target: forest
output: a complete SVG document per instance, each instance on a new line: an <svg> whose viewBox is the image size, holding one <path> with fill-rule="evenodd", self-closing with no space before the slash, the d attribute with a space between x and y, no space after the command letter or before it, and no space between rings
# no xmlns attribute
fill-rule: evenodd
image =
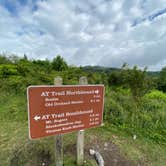
<svg viewBox="0 0 166 166"><path fill-rule="evenodd" d="M89 84L104 84L105 88L104 119L104 126L93 129L88 129L86 139L93 142L93 138L89 137L92 135L98 140L106 141L110 141L120 149L118 153L126 159L131 161L133 163L127 165L136 165L165 166L166 157L166 85L166 66L157 72L148 71L148 68L141 69L137 66L130 67L127 63L122 64L122 68L118 68L95 66L80 66L68 65L66 61L59 54L52 60L45 59L47 60L28 59L26 55L22 57L14 55L9 56L1 54L0 57L0 128L0 148L2 153L0 153L0 161L3 166L8 165L12 166L23 165L42 165L43 162L46 165L53 165L54 159L53 139L51 137L42 139L37 141L30 141L28 138L28 124L26 91L28 86L33 85L52 85L56 76L62 76L64 85L77 85L80 77L82 76L86 76ZM74 141L74 132L65 136L64 141L66 149L71 148L75 145ZM75 165L75 157L68 153L65 156L65 165ZM94 166L92 159L87 159L84 165ZM88 145L91 143L87 141L86 144Z"/></svg>

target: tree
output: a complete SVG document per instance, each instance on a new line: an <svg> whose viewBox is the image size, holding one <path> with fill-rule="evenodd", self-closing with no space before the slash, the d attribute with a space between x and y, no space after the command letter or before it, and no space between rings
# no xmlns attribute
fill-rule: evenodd
<svg viewBox="0 0 166 166"><path fill-rule="evenodd" d="M23 59L27 61L28 61L28 58L26 54L25 53Z"/></svg>
<svg viewBox="0 0 166 166"><path fill-rule="evenodd" d="M12 62L4 55L0 55L0 64L8 64Z"/></svg>
<svg viewBox="0 0 166 166"><path fill-rule="evenodd" d="M153 82L147 75L147 69L145 66L144 70L139 70L137 66L134 66L133 69L131 69L126 65L125 64L122 68L121 75L121 77L123 80L124 85L129 87L131 91L132 95L135 98L133 99L137 99L141 97L150 90L153 86Z"/></svg>
<svg viewBox="0 0 166 166"><path fill-rule="evenodd" d="M158 84L158 86L159 90L163 90L161 91L166 92L166 67L162 68L162 69L160 73Z"/></svg>
<svg viewBox="0 0 166 166"><path fill-rule="evenodd" d="M52 64L52 69L53 69L57 71L62 71L67 69L68 67L68 66L64 59L59 55L53 59Z"/></svg>
<svg viewBox="0 0 166 166"><path fill-rule="evenodd" d="M50 61L47 59L43 60L33 60L32 63L36 65L34 66L36 66L40 69L44 70L46 73L50 73L51 71L52 70Z"/></svg>
<svg viewBox="0 0 166 166"><path fill-rule="evenodd" d="M33 66L31 61L30 61L24 57L24 58L19 59L19 60L16 64L18 73L22 76L26 76L29 72L33 70Z"/></svg>
<svg viewBox="0 0 166 166"><path fill-rule="evenodd" d="M108 84L111 86L118 86L122 85L121 73L118 71L112 71L109 76L108 79Z"/></svg>

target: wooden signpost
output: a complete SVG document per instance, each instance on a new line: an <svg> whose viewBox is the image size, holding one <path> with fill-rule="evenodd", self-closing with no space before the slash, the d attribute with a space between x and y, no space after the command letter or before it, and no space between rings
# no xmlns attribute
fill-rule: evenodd
<svg viewBox="0 0 166 166"><path fill-rule="evenodd" d="M83 161L84 130L88 128L99 126L102 124L103 117L104 93L104 85L86 85L87 81L85 77L80 78L80 85L69 86L67 85L62 85L62 79L58 77L54 82L55 85L51 86L32 86L28 87L27 91L28 97L28 108L29 130L29 135L30 139L35 139L48 136L55 135L56 159L56 166L63 166L63 153L62 134L74 131L78 131L77 142L77 164L81 165Z"/></svg>
<svg viewBox="0 0 166 166"><path fill-rule="evenodd" d="M56 166L63 166L63 135L61 134L57 135L55 137L55 152ZM61 77L56 77L54 80L54 85L59 86L61 86L63 83L63 81Z"/></svg>
<svg viewBox="0 0 166 166"><path fill-rule="evenodd" d="M77 165L79 166L83 165L84 157L84 130L80 130L79 132L78 130L77 137ZM82 85L87 85L88 83L87 78L85 77L81 77L79 80L79 84Z"/></svg>

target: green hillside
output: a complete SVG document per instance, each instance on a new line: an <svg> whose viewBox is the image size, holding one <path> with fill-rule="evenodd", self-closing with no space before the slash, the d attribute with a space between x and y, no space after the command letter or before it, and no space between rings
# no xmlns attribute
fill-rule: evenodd
<svg viewBox="0 0 166 166"><path fill-rule="evenodd" d="M9 57L0 55L0 89L1 93L0 98L0 147L1 151L0 156L0 165L5 166L31 166L29 165L39 166L43 165L48 166L53 166L55 158L54 149L54 137L43 138L38 140L29 140L28 135L27 101L26 90L29 85L52 85L53 81L56 76L61 76L65 85L76 85L81 76L86 76L89 84L105 84L105 90L104 121L104 126L86 130L85 133L85 166L95 166L96 162L92 156L89 156L88 152L90 148L95 148L100 151L107 163L111 162L118 165L127 165L165 166L166 160L166 92L166 80L166 67L159 72L151 74L145 70L139 70L136 66L130 69L126 64L120 69L97 67L80 67L70 66L59 56L55 57L52 61L44 60L28 60L26 56L19 58L17 56ZM72 166L76 165L75 153L76 143L76 132L64 135L64 165L68 166ZM107 156L106 151L111 157Z"/></svg>

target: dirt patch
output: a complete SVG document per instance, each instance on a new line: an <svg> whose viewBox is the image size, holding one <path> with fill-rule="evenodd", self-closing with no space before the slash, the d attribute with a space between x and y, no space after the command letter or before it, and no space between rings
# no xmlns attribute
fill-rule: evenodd
<svg viewBox="0 0 166 166"><path fill-rule="evenodd" d="M96 162L94 156L92 156L89 154L89 150L92 149L100 153L104 160L105 166L142 166L144 165L139 163L135 164L130 160L126 158L120 152L120 151L119 147L112 142L110 141L102 141L97 137L94 136L90 138L87 144L85 144L85 159L88 160L94 161L94 163ZM25 157L27 156L25 152L18 149L13 152L13 156L11 159L11 161L10 166L17 166L24 165L31 166L29 165L40 166L49 166L54 162L52 158L52 156L50 152L45 150L40 150L36 151L36 150L32 148L31 150L31 147L29 152L31 157L32 158L27 157L29 158ZM69 144L71 145L64 146L64 154L67 156L74 156L76 159L76 144Z"/></svg>
<svg viewBox="0 0 166 166"><path fill-rule="evenodd" d="M45 150L41 151L42 152L38 153L38 157L37 157L39 165L45 166L49 166L51 163L51 155L49 151L43 151Z"/></svg>
<svg viewBox="0 0 166 166"><path fill-rule="evenodd" d="M118 147L110 141L108 142L103 142L99 141L101 142L93 143L90 145L89 145L85 148L85 152L88 157L89 157L89 149L94 149L94 150L99 152L102 156L104 160L105 166L134 166L134 163L131 161L127 159L123 156L122 155L121 153L120 155L120 151Z"/></svg>
<svg viewBox="0 0 166 166"><path fill-rule="evenodd" d="M95 138L90 140L90 141L91 142L86 145L85 146L85 158L88 159L94 159L94 156L91 156L89 153L89 149L92 149L99 152L102 156L104 160L105 164L105 166L136 166L140 164L135 164L131 161L125 158L120 152L120 150L117 145L116 145L110 141L106 142L102 141L98 139ZM76 154L76 145L74 144L75 145L70 145L65 148L64 151L67 154Z"/></svg>
<svg viewBox="0 0 166 166"><path fill-rule="evenodd" d="M13 153L13 155L10 162L10 166L19 166L24 165L29 166L33 165L34 166L47 166L51 165L52 160L51 159L51 155L49 151L41 150L43 151L35 152L31 158L27 158L23 151L15 150Z"/></svg>

